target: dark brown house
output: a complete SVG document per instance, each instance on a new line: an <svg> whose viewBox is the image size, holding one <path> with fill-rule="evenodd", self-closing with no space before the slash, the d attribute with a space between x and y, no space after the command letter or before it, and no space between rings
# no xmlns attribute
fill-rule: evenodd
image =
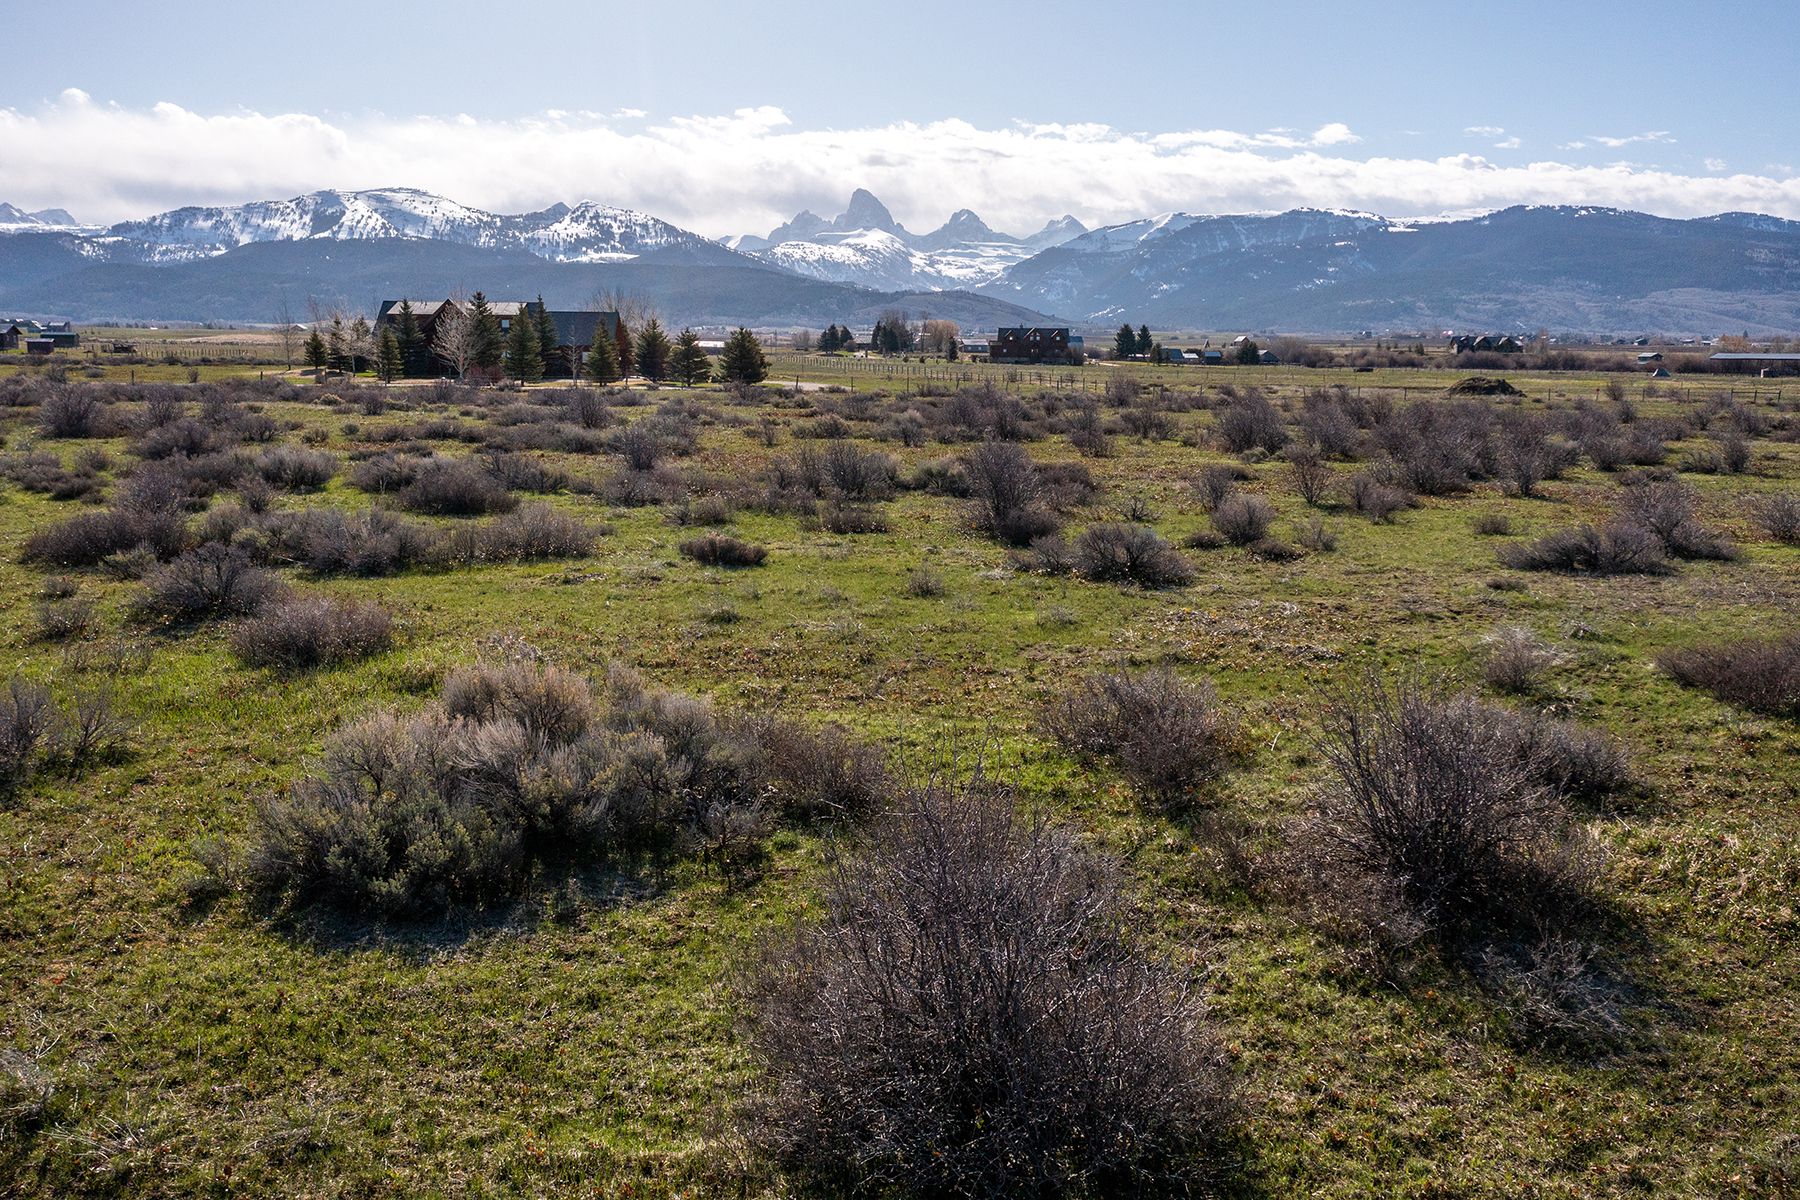
<svg viewBox="0 0 1800 1200"><path fill-rule="evenodd" d="M1002 327L990 342L989 360L996 363L1032 364L1049 363L1068 363L1073 361L1070 340L1070 330L1066 327Z"/></svg>

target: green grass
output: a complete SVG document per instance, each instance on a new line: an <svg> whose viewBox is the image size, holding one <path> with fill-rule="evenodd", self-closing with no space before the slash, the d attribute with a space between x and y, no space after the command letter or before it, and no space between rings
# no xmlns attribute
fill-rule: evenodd
<svg viewBox="0 0 1800 1200"><path fill-rule="evenodd" d="M765 568L708 571L675 553L684 532L653 509L620 511L568 494L553 502L614 526L590 560L301 584L385 602L399 617L396 649L342 669L292 676L238 667L219 628L158 634L151 669L119 686L144 723L131 759L70 779L45 776L0 811L0 1043L37 1054L58 1086L42 1128L0 1143L0 1195L773 1194L788 1185L741 1147L725 1117L754 1081L733 1029L732 972L758 934L807 911L821 853L812 836L781 834L769 874L745 891L690 863L667 874L549 879L516 908L422 928L366 928L317 914L277 922L233 895L197 903L188 894L208 838L241 839L256 798L282 788L337 723L375 706L421 704L443 672L495 634L524 636L573 666L631 662L660 684L709 694L724 706L846 722L927 766L984 755L1096 843L1123 855L1165 953L1211 965L1213 1003L1247 1102L1236 1189L1246 1194L1454 1196L1757 1195L1799 1109L1800 729L1746 715L1673 685L1649 661L1662 646L1776 629L1800 610L1800 550L1757 542L1736 497L1800 479L1800 447L1760 440L1756 477L1696 477L1708 521L1746 546L1742 562L1689 564L1665 579L1600 579L1507 573L1469 523L1476 512L1506 512L1519 536L1605 515L1614 483L1584 468L1526 501L1487 488L1403 513L1388 527L1333 510L1339 550L1275 566L1236 550L1197 552L1194 586L1158 594L1012 572L1005 551L964 529L954 501L903 493L886 534L831 537L785 517L740 515L730 532L771 548ZM1558 708L1628 740L1654 790L1626 811L1591 818L1610 855L1606 879L1643 938L1625 952L1646 1004L1645 1037L1632 1052L1597 1060L1515 1050L1469 980L1427 967L1401 987L1378 981L1291 905L1238 884L1197 829L1142 813L1111 774L1081 771L1032 733L1034 706L1072 675L1107 666L1166 662L1211 679L1247 716L1258 750L1219 800L1271 848L1317 768L1308 746L1316 688L1364 662L1470 671L1481 635L1500 622L1526 622L1567 652L1550 683ZM77 509L9 488L0 494L0 668L71 686L60 649L28 640L41 572L16 562L26 533ZM1148 496L1172 540L1206 525L1185 483L1216 451L1120 438L1117 457L1089 462L1107 488L1076 526L1134 493ZM269 414L328 431L334 452L407 413L369 418L274 402ZM773 453L734 429L710 427L695 465L742 474ZM1310 515L1267 464L1253 485L1279 508L1278 534ZM76 573L117 633L133 585ZM947 584L943 596L909 596L908 573L927 563ZM29 439L29 412L5 416L8 448ZM340 481L303 504L363 502ZM1039 459L1073 457L1060 438L1030 447ZM957 449L934 445L896 453L909 464ZM563 456L575 473L600 474L612 463ZM1587 384L1556 376L1545 388L1591 395ZM1301 385L1271 372L1264 382L1288 397ZM39 443L72 457L82 443Z"/></svg>

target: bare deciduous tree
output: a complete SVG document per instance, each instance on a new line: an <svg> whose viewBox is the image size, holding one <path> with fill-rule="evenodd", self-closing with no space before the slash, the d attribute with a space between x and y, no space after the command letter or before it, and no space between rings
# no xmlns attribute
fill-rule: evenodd
<svg viewBox="0 0 1800 1200"><path fill-rule="evenodd" d="M459 306L447 304L439 310L435 321L432 342L432 350L435 356L454 372L461 380L472 365L478 346L479 337L473 321L465 310Z"/></svg>

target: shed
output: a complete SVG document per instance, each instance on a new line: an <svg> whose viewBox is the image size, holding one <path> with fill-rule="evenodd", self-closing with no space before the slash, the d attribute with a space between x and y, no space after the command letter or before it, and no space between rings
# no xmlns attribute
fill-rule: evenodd
<svg viewBox="0 0 1800 1200"><path fill-rule="evenodd" d="M28 355L36 355L47 356L53 353L56 347L56 342L49 338L26 338L23 343L25 351Z"/></svg>

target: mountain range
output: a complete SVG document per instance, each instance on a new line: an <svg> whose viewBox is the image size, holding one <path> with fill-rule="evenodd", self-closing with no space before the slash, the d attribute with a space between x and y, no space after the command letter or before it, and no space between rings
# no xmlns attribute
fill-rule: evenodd
<svg viewBox="0 0 1800 1200"><path fill-rule="evenodd" d="M587 202L510 215L490 213L415 189L327 192L227 207L187 207L108 227L82 226L60 208L29 212L0 203L0 313L98 319L270 321L307 311L311 300L362 311L391 296L433 297L479 288L494 296L544 296L554 307L581 305L607 289L640 293L678 324L866 325L891 308L955 320L967 327L1054 323L1101 329L1125 320L1164 329L1423 332L1439 329L1786 333L1800 328L1800 222L1741 212L1681 221L1605 208L1519 207L1459 219L1397 220L1366 213L1308 209L1275 214L1225 216L1171 213L1091 230L1067 216L1026 237L999 233L966 208L929 233L910 233L873 194L859 189L835 218L804 211L768 234L715 241L642 212Z"/></svg>
<svg viewBox="0 0 1800 1200"><path fill-rule="evenodd" d="M1053 220L1028 238L995 232L970 209L957 210L939 229L927 234L913 234L896 221L879 199L864 189L856 189L843 213L829 220L805 210L764 237L746 235L727 240L726 246L796 273L832 281L887 288L939 290L982 286L996 280L1010 267L1043 250L1088 232L1072 215Z"/></svg>

